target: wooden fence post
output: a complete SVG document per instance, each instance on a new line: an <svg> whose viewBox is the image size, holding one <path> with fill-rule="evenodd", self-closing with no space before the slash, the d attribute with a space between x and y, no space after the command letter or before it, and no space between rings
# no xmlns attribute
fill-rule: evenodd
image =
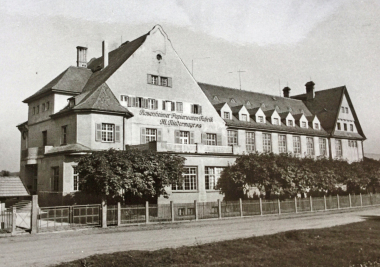
<svg viewBox="0 0 380 267"><path fill-rule="evenodd" d="M121 204L119 201L117 204L117 226L120 226L121 224Z"/></svg>
<svg viewBox="0 0 380 267"><path fill-rule="evenodd" d="M368 194L370 195L370 205L373 205L372 198L372 193Z"/></svg>
<svg viewBox="0 0 380 267"><path fill-rule="evenodd" d="M194 205L195 219L197 222L199 220L198 215L198 209L197 200L194 200Z"/></svg>
<svg viewBox="0 0 380 267"><path fill-rule="evenodd" d="M295 202L295 213L298 213L297 206L297 197L294 198Z"/></svg>
<svg viewBox="0 0 380 267"><path fill-rule="evenodd" d="M324 194L324 209L326 212L327 208L326 196Z"/></svg>
<svg viewBox="0 0 380 267"><path fill-rule="evenodd" d="M239 202L240 212L240 217L243 217L243 207L242 200L243 199L239 198Z"/></svg>
<svg viewBox="0 0 380 267"><path fill-rule="evenodd" d="M16 235L16 228L17 218L16 207L13 207L12 212L12 229L11 233L12 237L14 235Z"/></svg>
<svg viewBox="0 0 380 267"><path fill-rule="evenodd" d="M281 205L279 197L278 200L278 214L281 215Z"/></svg>
<svg viewBox="0 0 380 267"><path fill-rule="evenodd" d="M170 201L171 216L171 221L174 222L175 220L174 205L173 201Z"/></svg>
<svg viewBox="0 0 380 267"><path fill-rule="evenodd" d="M349 208L352 208L352 205L351 196L349 193Z"/></svg>
<svg viewBox="0 0 380 267"><path fill-rule="evenodd" d="M146 201L145 208L145 222L148 223L149 223L149 203L150 202Z"/></svg>
<svg viewBox="0 0 380 267"><path fill-rule="evenodd" d="M107 228L107 203L105 199L102 199L102 205L101 203L102 207L102 228Z"/></svg>
<svg viewBox="0 0 380 267"><path fill-rule="evenodd" d="M37 226L38 218L38 195L33 195L32 197L32 201L31 218L31 234L33 234L38 232Z"/></svg>
<svg viewBox="0 0 380 267"><path fill-rule="evenodd" d="M361 208L363 206L362 195L360 192L360 202Z"/></svg>
<svg viewBox="0 0 380 267"><path fill-rule="evenodd" d="M218 199L218 218L221 219L222 218L222 214L221 203L220 199Z"/></svg>
<svg viewBox="0 0 380 267"><path fill-rule="evenodd" d="M260 215L263 215L262 202L261 196L259 199L260 207Z"/></svg>
<svg viewBox="0 0 380 267"><path fill-rule="evenodd" d="M339 210L340 208L339 195L337 193L337 206Z"/></svg>
<svg viewBox="0 0 380 267"><path fill-rule="evenodd" d="M313 212L313 205L312 201L312 197L310 194L310 211Z"/></svg>

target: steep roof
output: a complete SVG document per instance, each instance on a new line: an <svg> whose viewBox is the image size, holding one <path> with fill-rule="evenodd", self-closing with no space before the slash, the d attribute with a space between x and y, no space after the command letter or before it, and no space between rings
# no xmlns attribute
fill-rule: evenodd
<svg viewBox="0 0 380 267"><path fill-rule="evenodd" d="M20 178L21 177L0 177L0 197L10 197L27 196L30 194L29 193L22 182Z"/></svg>
<svg viewBox="0 0 380 267"><path fill-rule="evenodd" d="M55 91L65 93L76 94L81 93L84 86L86 84L92 73L90 69L79 67L75 67L71 66L64 71L55 78L50 82L34 94L23 101L25 104L51 91Z"/></svg>
<svg viewBox="0 0 380 267"><path fill-rule="evenodd" d="M334 136L348 137L357 138L366 138L363 132L355 111L345 86L340 86L342 87L338 87L324 90L316 91L314 99L308 101L305 94L298 95L291 97L295 99L302 100L311 112L317 116L320 122L322 127L329 133ZM350 132L343 132L335 133L335 126L339 115L340 107L342 102L343 96L347 96L346 97L355 120L355 125L358 130L359 134Z"/></svg>

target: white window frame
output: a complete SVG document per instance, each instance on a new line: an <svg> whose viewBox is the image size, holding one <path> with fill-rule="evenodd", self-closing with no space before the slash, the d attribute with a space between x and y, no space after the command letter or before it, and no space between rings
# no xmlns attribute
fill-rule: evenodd
<svg viewBox="0 0 380 267"><path fill-rule="evenodd" d="M179 184L172 185L172 190L175 191L195 191L197 190L198 176L198 168L195 166L184 166L185 172L182 174L184 179L182 185L177 185Z"/></svg>
<svg viewBox="0 0 380 267"><path fill-rule="evenodd" d="M234 145L238 145L238 131L234 130L229 130L227 131L228 135L228 144L229 146Z"/></svg>
<svg viewBox="0 0 380 267"><path fill-rule="evenodd" d="M248 121L248 118L247 114L241 114L241 120L244 121Z"/></svg>
<svg viewBox="0 0 380 267"><path fill-rule="evenodd" d="M342 141L343 140L337 139L335 141L335 146L336 156L337 158L341 158L343 156Z"/></svg>
<svg viewBox="0 0 380 267"><path fill-rule="evenodd" d="M279 118L273 118L273 125L280 125L279 120L280 122Z"/></svg>
<svg viewBox="0 0 380 267"><path fill-rule="evenodd" d="M314 141L313 137L307 137L307 142L306 140L307 148L307 155L310 156L314 156Z"/></svg>
<svg viewBox="0 0 380 267"><path fill-rule="evenodd" d="M253 132L247 131L246 134L246 151L249 152L254 152L255 150L255 132Z"/></svg>
<svg viewBox="0 0 380 267"><path fill-rule="evenodd" d="M219 179L221 175L221 173L224 169L224 167L214 167L206 166L205 169L205 189L208 190L216 190L215 188Z"/></svg>
<svg viewBox="0 0 380 267"><path fill-rule="evenodd" d="M287 120L288 124L288 126L293 127L294 125L294 121L292 119L288 119L290 120Z"/></svg>
<svg viewBox="0 0 380 267"><path fill-rule="evenodd" d="M302 154L301 143L301 137L299 136L293 136L293 152L295 156L300 156Z"/></svg>
<svg viewBox="0 0 380 267"><path fill-rule="evenodd" d="M77 170L77 166L73 166L73 190L74 192L79 191L80 191L79 178L79 174Z"/></svg>
<svg viewBox="0 0 380 267"><path fill-rule="evenodd" d="M101 141L104 142L115 142L115 126L114 124L106 123L102 123L101 130Z"/></svg>
<svg viewBox="0 0 380 267"><path fill-rule="evenodd" d="M155 75L151 75L151 84L154 85L159 85L159 76Z"/></svg>
<svg viewBox="0 0 380 267"><path fill-rule="evenodd" d="M270 153L272 152L272 140L271 136L272 137L270 133L264 133L262 134L263 140L263 152Z"/></svg>
<svg viewBox="0 0 380 267"><path fill-rule="evenodd" d="M190 132L186 131L180 131L180 137L179 135L180 143L181 144L189 144L190 142Z"/></svg>
<svg viewBox="0 0 380 267"><path fill-rule="evenodd" d="M327 156L327 142L326 138L319 138L319 142L320 154L322 156Z"/></svg>
<svg viewBox="0 0 380 267"><path fill-rule="evenodd" d="M279 135L278 138L279 153L287 153L287 136L285 135Z"/></svg>
<svg viewBox="0 0 380 267"><path fill-rule="evenodd" d="M217 134L213 133L206 133L206 145L215 146L217 145Z"/></svg>
<svg viewBox="0 0 380 267"><path fill-rule="evenodd" d="M230 119L230 112L223 111L225 112L223 113L224 119Z"/></svg>
<svg viewBox="0 0 380 267"><path fill-rule="evenodd" d="M257 122L262 123L264 123L264 116L257 116Z"/></svg>
<svg viewBox="0 0 380 267"><path fill-rule="evenodd" d="M157 139L157 129L155 128L146 128L145 131L145 139L146 143L153 142L151 141L156 141Z"/></svg>

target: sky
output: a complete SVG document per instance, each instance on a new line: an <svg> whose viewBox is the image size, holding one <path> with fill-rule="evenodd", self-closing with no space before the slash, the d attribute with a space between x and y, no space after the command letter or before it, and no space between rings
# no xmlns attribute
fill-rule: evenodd
<svg viewBox="0 0 380 267"><path fill-rule="evenodd" d="M134 39L146 33L158 23L162 26L185 65L190 69L193 61L194 77L199 81L228 87L239 88L238 70L242 70L241 77L242 89L276 95L287 85L291 88L291 95L305 93L305 82L314 80L316 91L346 85L367 139L364 143L365 153L380 153L380 123L376 117L380 112L380 72L380 0L361 1L357 0L290 0L286 1L248 0L194 0L190 1L182 0L129 1L123 0L104 1L92 0L22 0L2 0L0 7L0 88L2 103L0 107L0 170L18 171L20 156L20 134L16 126L27 120L27 104L21 103L24 99L36 92L68 67L76 64L76 45L88 46L88 58L101 56L101 40L107 40L111 49L118 47L121 42Z"/></svg>

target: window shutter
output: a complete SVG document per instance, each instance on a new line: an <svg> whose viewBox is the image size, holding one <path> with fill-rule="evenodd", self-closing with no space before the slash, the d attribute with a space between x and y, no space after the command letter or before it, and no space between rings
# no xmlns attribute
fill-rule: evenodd
<svg viewBox="0 0 380 267"><path fill-rule="evenodd" d="M190 144L194 144L194 131L191 131L190 134Z"/></svg>
<svg viewBox="0 0 380 267"><path fill-rule="evenodd" d="M115 142L120 142L120 125L115 125Z"/></svg>
<svg viewBox="0 0 380 267"><path fill-rule="evenodd" d="M148 99L143 99L144 107L142 108L148 108Z"/></svg>
<svg viewBox="0 0 380 267"><path fill-rule="evenodd" d="M217 134L217 146L222 146L222 135L221 134Z"/></svg>
<svg viewBox="0 0 380 267"><path fill-rule="evenodd" d="M207 141L207 134L206 133L202 133L201 138L202 136L202 138L201 142L202 140L202 144L206 144L207 143L206 139Z"/></svg>
<svg viewBox="0 0 380 267"><path fill-rule="evenodd" d="M175 111L175 102L171 102L171 111Z"/></svg>
<svg viewBox="0 0 380 267"><path fill-rule="evenodd" d="M162 141L162 129L157 129L157 141L160 142Z"/></svg>
<svg viewBox="0 0 380 267"><path fill-rule="evenodd" d="M127 103L128 107L130 107L132 106L132 97L127 97L127 101L128 105Z"/></svg>
<svg viewBox="0 0 380 267"><path fill-rule="evenodd" d="M140 143L143 144L147 143L146 142L146 129L145 128L141 128L141 136L140 134L141 138Z"/></svg>
<svg viewBox="0 0 380 267"><path fill-rule="evenodd" d="M198 114L202 114L202 107L200 104L198 107Z"/></svg>
<svg viewBox="0 0 380 267"><path fill-rule="evenodd" d="M172 87L172 78L168 78L168 87Z"/></svg>
<svg viewBox="0 0 380 267"><path fill-rule="evenodd" d="M102 124L100 123L96 123L96 132L95 141L100 142L101 142L102 136Z"/></svg>
<svg viewBox="0 0 380 267"><path fill-rule="evenodd" d="M147 82L148 84L152 84L152 75L148 74L147 77Z"/></svg>
<svg viewBox="0 0 380 267"><path fill-rule="evenodd" d="M166 103L163 99L162 104L162 110L166 110L166 104L165 106Z"/></svg>
<svg viewBox="0 0 380 267"><path fill-rule="evenodd" d="M178 143L176 144L180 143L180 131L179 130L175 130L175 143Z"/></svg>
<svg viewBox="0 0 380 267"><path fill-rule="evenodd" d="M154 109L157 110L158 108L158 100L154 100Z"/></svg>

